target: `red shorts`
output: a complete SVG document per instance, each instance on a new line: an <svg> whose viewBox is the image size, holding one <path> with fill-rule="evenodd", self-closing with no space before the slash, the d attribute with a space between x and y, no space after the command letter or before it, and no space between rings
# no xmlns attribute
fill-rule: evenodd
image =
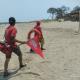
<svg viewBox="0 0 80 80"><path fill-rule="evenodd" d="M0 51L6 55L6 58L11 58L12 51L13 52L18 56L22 55L21 54L21 51L19 47L16 45L15 47L11 47L0 44Z"/></svg>

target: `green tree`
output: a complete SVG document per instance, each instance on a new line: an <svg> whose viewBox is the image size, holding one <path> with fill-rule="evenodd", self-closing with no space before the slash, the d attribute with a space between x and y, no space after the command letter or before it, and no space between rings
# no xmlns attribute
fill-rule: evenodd
<svg viewBox="0 0 80 80"><path fill-rule="evenodd" d="M57 8L56 20L57 19L61 19L63 16L63 12L61 8Z"/></svg>
<svg viewBox="0 0 80 80"><path fill-rule="evenodd" d="M79 15L80 7L79 6L75 6L71 12L72 13L70 13L73 21L79 21Z"/></svg>
<svg viewBox="0 0 80 80"><path fill-rule="evenodd" d="M69 7L63 6L61 8L63 12L64 15L68 13L69 9Z"/></svg>
<svg viewBox="0 0 80 80"><path fill-rule="evenodd" d="M69 8L65 6L61 6L63 7L57 8L57 10L56 19L60 19L64 17L66 13L67 15Z"/></svg>
<svg viewBox="0 0 80 80"><path fill-rule="evenodd" d="M49 12L52 16L52 21L54 17L54 16L56 13L56 8L49 8L47 11L48 14Z"/></svg>
<svg viewBox="0 0 80 80"><path fill-rule="evenodd" d="M75 12L80 11L80 6L76 6L76 8L75 6L71 12Z"/></svg>

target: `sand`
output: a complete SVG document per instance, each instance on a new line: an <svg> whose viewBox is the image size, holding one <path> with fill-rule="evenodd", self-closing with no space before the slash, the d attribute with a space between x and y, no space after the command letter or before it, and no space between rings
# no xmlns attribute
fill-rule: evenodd
<svg viewBox="0 0 80 80"><path fill-rule="evenodd" d="M71 22L69 21L65 22L54 22L42 23L42 27L43 33L45 39L45 43L44 48L45 46L46 50L42 52L45 54L45 59L40 58L37 54L33 54L29 53L29 49L31 49L26 45L22 45L20 46L23 56L23 63L27 64L27 66L20 70L18 70L19 67L18 62L19 64L18 59L17 57L13 52L11 60L9 64L9 70L11 73L11 75L5 78L3 78L3 72L4 66L5 56L4 54L0 52L0 80L80 80L80 34L75 33L78 31L79 23L77 22ZM32 29L35 24L36 23L20 23L22 24L17 24L16 27L18 30L17 39L24 40L22 41L27 40L27 33L28 33L30 29ZM2 24L4 25L0 25L0 39L2 40L3 38L5 27L3 27L7 25Z"/></svg>

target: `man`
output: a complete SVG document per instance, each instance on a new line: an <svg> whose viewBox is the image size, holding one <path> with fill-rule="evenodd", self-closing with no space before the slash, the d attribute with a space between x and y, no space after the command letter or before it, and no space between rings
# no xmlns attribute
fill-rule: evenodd
<svg viewBox="0 0 80 80"><path fill-rule="evenodd" d="M11 56L12 52L13 52L18 56L19 62L19 68L21 68L27 65L23 65L22 59L22 55L21 51L19 47L16 43L16 42L19 43L23 44L27 43L24 41L20 41L16 39L17 29L16 30L15 25L16 21L14 17L10 17L9 20L9 25L6 29L5 32L5 36L4 34L5 38L6 51L4 51L4 48L2 52L4 52L6 56L6 59L4 65L4 76L8 76L9 75L8 70L8 66Z"/></svg>
<svg viewBox="0 0 80 80"><path fill-rule="evenodd" d="M40 21L36 21L36 25L35 26L28 34L28 39L32 38L31 37L31 34L34 33L34 38L40 43L41 49L41 50L45 50L43 47L44 43L44 39L40 25L41 24ZM30 52L33 52L32 48L31 50L30 48Z"/></svg>

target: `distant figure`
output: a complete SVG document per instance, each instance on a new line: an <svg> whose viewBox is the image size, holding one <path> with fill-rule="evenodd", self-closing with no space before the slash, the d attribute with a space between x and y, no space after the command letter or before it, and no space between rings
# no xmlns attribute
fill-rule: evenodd
<svg viewBox="0 0 80 80"><path fill-rule="evenodd" d="M6 59L4 65L4 77L9 75L8 69L8 65L13 51L18 57L19 61L19 67L20 69L25 66L27 65L23 65L22 58L22 53L19 47L16 43L16 42L19 43L23 44L27 43L24 41L20 41L16 39L17 29L16 30L15 25L16 21L14 17L10 17L9 20L9 25L6 29L5 32L5 36L4 34L5 38L5 43L3 49L1 51L4 53L5 53L6 57ZM0 48L1 49L1 45Z"/></svg>
<svg viewBox="0 0 80 80"><path fill-rule="evenodd" d="M44 43L44 39L40 25L41 24L40 21L36 21L36 23L35 27L31 30L30 31L28 34L28 39L32 38L31 37L31 34L34 33L34 38L40 43L41 49L41 50L45 50L43 47ZM30 48L30 52L33 52L32 48L31 50Z"/></svg>

